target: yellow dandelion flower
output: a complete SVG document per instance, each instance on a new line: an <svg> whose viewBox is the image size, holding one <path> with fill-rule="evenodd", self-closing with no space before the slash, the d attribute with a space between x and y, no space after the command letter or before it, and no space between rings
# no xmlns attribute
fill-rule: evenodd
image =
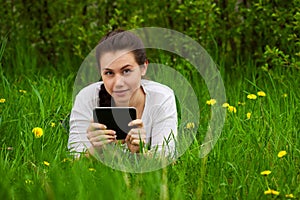
<svg viewBox="0 0 300 200"><path fill-rule="evenodd" d="M272 194L272 191L273 190L269 189L265 191L264 192L265 195L270 194Z"/></svg>
<svg viewBox="0 0 300 200"><path fill-rule="evenodd" d="M5 103L6 99L2 98L0 99L0 103Z"/></svg>
<svg viewBox="0 0 300 200"><path fill-rule="evenodd" d="M233 106L229 106L228 109L229 112L233 112L236 113L237 111L235 107Z"/></svg>
<svg viewBox="0 0 300 200"><path fill-rule="evenodd" d="M260 91L256 93L258 94L256 95L263 97L267 96L266 95L266 93L262 91Z"/></svg>
<svg viewBox="0 0 300 200"><path fill-rule="evenodd" d="M94 168L89 168L89 171L94 172L97 170Z"/></svg>
<svg viewBox="0 0 300 200"><path fill-rule="evenodd" d="M19 90L19 92L24 94L28 92L25 90Z"/></svg>
<svg viewBox="0 0 300 200"><path fill-rule="evenodd" d="M27 184L33 184L33 181L29 179L26 179L25 182Z"/></svg>
<svg viewBox="0 0 300 200"><path fill-rule="evenodd" d="M187 123L186 127L187 129L191 129L195 128L195 124L192 122L188 122L190 123Z"/></svg>
<svg viewBox="0 0 300 200"><path fill-rule="evenodd" d="M289 95L286 93L285 93L281 96L285 98Z"/></svg>
<svg viewBox="0 0 300 200"><path fill-rule="evenodd" d="M67 161L72 162L72 159L68 158L65 158L61 161L64 162L69 162Z"/></svg>
<svg viewBox="0 0 300 200"><path fill-rule="evenodd" d="M275 190L273 190L269 188L268 190L264 191L264 194L267 195L269 194L278 195L281 193Z"/></svg>
<svg viewBox="0 0 300 200"><path fill-rule="evenodd" d="M278 157L281 158L287 154L287 152L283 150L284 151L280 151L278 154Z"/></svg>
<svg viewBox="0 0 300 200"><path fill-rule="evenodd" d="M33 128L32 132L33 132L36 138L39 138L43 136L43 129L39 127L34 127L36 128Z"/></svg>
<svg viewBox="0 0 300 200"><path fill-rule="evenodd" d="M286 194L285 197L288 198L295 198L293 194Z"/></svg>
<svg viewBox="0 0 300 200"><path fill-rule="evenodd" d="M249 94L248 93L247 98L253 100L257 99L257 96L254 94Z"/></svg>
<svg viewBox="0 0 300 200"><path fill-rule="evenodd" d="M271 172L270 170L264 170L266 171L262 171L261 174L261 175L266 176L272 173Z"/></svg>
<svg viewBox="0 0 300 200"><path fill-rule="evenodd" d="M251 118L251 114L253 114L249 112L245 115L247 115L247 119L250 119Z"/></svg>
<svg viewBox="0 0 300 200"><path fill-rule="evenodd" d="M281 193L275 190L271 190L271 193L274 195L279 195Z"/></svg>
<svg viewBox="0 0 300 200"><path fill-rule="evenodd" d="M215 99L211 99L205 102L207 103L205 104L209 105L213 105L217 102L216 101Z"/></svg>
<svg viewBox="0 0 300 200"><path fill-rule="evenodd" d="M51 127L55 127L57 125L53 122L51 122Z"/></svg>
<svg viewBox="0 0 300 200"><path fill-rule="evenodd" d="M50 166L50 163L46 161L44 161L43 164L47 166Z"/></svg>
<svg viewBox="0 0 300 200"><path fill-rule="evenodd" d="M244 102L238 102L238 105L244 106L246 103Z"/></svg>
<svg viewBox="0 0 300 200"><path fill-rule="evenodd" d="M226 108L230 106L228 103L224 103L223 102L222 107Z"/></svg>

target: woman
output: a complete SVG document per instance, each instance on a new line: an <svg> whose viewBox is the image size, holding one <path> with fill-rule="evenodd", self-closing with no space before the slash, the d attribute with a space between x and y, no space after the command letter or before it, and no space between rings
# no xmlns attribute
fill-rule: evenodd
<svg viewBox="0 0 300 200"><path fill-rule="evenodd" d="M143 43L137 36L130 32L121 30L116 30L109 33L101 39L96 49L96 59L101 72L102 81L90 85L81 90L76 97L70 118L70 132L68 144L69 150L77 152L85 152L89 155L94 155L100 152L108 144L112 144L116 143L116 134L114 130L107 130L105 125L92 122L93 116L92 112L95 107L108 107L112 106L123 107L135 107L137 111L137 119L133 121L128 125L134 127L128 133L123 142L131 153L139 153L141 143L149 146L151 151L156 151L164 155L173 155L175 148L175 140L177 133L177 113L174 93L171 89L164 85L141 78L145 76L148 66L148 62Z"/></svg>

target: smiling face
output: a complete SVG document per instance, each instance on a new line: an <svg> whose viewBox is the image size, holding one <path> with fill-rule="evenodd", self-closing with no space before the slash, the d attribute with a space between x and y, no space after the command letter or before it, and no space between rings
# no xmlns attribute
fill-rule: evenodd
<svg viewBox="0 0 300 200"><path fill-rule="evenodd" d="M144 93L140 86L141 78L146 72L148 64L147 60L142 67L137 63L133 54L133 53L126 51L117 51L115 52L109 52L102 55L100 61L101 70L101 74L104 84L106 90L113 98L117 106L125 106L134 105L138 100L140 95Z"/></svg>

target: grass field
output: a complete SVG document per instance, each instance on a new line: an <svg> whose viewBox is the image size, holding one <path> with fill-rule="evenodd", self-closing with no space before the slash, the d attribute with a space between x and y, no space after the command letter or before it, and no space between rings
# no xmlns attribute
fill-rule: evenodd
<svg viewBox="0 0 300 200"><path fill-rule="evenodd" d="M227 102L234 107L227 108L226 120L221 136L212 150L206 157L200 159L199 154L201 139L206 132L210 115L211 105L206 104L210 98L202 81L193 83L199 99L200 115L200 123L196 139L184 154L175 162L162 169L145 173L126 173L109 168L97 160L85 158L74 160L69 154L66 147L68 134L61 122L67 118L72 106L72 91L76 73L68 68L63 70L47 69L38 66L33 54L27 57L28 52L19 49L19 55L11 62L13 66L0 65L0 177L0 199L273 199L300 198L300 95L298 91L300 83L299 70L294 69L282 69L275 71L264 71L251 63L245 64L229 71L223 70L224 66L220 66L226 90ZM43 134L40 138L36 138L32 131L36 127L42 128ZM253 99L246 98L250 94L255 94L257 98ZM258 96L258 91L263 91L267 96ZM67 61L61 61L61 66L71 64ZM280 151L285 151L286 155L277 156ZM272 172L267 175L260 174L268 170Z"/></svg>

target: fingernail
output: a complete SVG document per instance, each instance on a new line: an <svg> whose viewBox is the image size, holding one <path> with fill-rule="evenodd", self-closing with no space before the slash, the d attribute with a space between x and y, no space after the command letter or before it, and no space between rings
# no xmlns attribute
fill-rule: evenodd
<svg viewBox="0 0 300 200"><path fill-rule="evenodd" d="M128 126L132 126L132 123L130 122L129 121Z"/></svg>
<svg viewBox="0 0 300 200"><path fill-rule="evenodd" d="M104 129L107 129L107 126L104 125Z"/></svg>

